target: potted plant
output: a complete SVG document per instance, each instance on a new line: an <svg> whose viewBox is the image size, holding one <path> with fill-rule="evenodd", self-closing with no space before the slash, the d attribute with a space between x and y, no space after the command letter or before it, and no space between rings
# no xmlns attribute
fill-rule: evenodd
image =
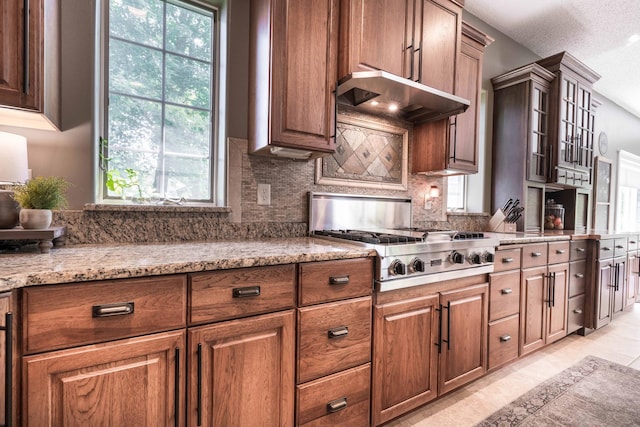
<svg viewBox="0 0 640 427"><path fill-rule="evenodd" d="M63 177L37 177L30 180L25 184L14 188L14 198L19 204L21 209L19 215L20 223L24 229L44 229L48 228L52 220L52 214L51 210L66 207L67 203L65 194L69 184Z"/></svg>

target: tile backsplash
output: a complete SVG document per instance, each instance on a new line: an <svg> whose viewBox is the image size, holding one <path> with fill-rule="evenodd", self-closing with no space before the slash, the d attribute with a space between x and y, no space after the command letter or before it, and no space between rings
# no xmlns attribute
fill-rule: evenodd
<svg viewBox="0 0 640 427"><path fill-rule="evenodd" d="M444 178L407 174L406 190L384 189L373 186L359 187L348 185L325 185L316 183L316 162L281 159L251 155L247 153L247 140L229 138L228 177L229 208L153 207L149 206L113 207L89 204L85 210L66 210L54 212L54 225L66 225L68 230L67 244L126 243L221 240L303 236L307 234L308 192L323 192L411 197L413 201L413 225L418 227L442 229L484 230L488 222L488 215L447 215L443 205L444 197L440 196L432 201L430 209L424 209L424 196L432 185L439 187L441 195L446 192ZM257 204L257 188L260 183L271 184L271 205L265 206ZM379 118L366 118L379 124L401 127L407 124ZM357 135L362 139L362 132L340 132L351 125L337 123L340 135ZM409 146L407 164L411 164L411 130L409 126L408 133Z"/></svg>

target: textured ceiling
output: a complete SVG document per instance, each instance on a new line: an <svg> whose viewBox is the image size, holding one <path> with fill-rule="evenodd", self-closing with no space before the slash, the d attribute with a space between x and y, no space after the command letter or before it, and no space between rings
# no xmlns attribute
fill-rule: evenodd
<svg viewBox="0 0 640 427"><path fill-rule="evenodd" d="M465 9L488 24L492 26L541 57L546 57L565 50L570 53L602 76L594 86L595 90L640 118L640 0L617 0L609 2L596 0L466 0Z"/></svg>

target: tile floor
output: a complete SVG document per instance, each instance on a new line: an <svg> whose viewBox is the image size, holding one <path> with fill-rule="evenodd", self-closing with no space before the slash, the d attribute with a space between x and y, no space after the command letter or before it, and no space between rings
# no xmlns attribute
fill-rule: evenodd
<svg viewBox="0 0 640 427"><path fill-rule="evenodd" d="M453 427L472 426L538 384L572 365L587 355L596 356L635 368L640 370L640 303L637 303L628 311L619 315L608 325L586 336L572 334L553 344L535 353L529 355L431 403L385 425L385 427L424 427L428 426Z"/></svg>

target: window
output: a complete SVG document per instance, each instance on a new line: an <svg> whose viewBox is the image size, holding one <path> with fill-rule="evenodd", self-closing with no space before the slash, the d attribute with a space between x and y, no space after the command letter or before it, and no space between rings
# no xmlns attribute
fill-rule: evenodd
<svg viewBox="0 0 640 427"><path fill-rule="evenodd" d="M462 175L457 176L452 176L447 178L447 211L464 211L466 208L466 176Z"/></svg>
<svg viewBox="0 0 640 427"><path fill-rule="evenodd" d="M225 149L223 108L225 72L220 66L226 50L220 28L226 14L222 4L173 0L104 0L102 8L102 44L101 129L99 166L103 200L120 200L124 197L148 199L184 199L190 202L224 204Z"/></svg>
<svg viewBox="0 0 640 427"><path fill-rule="evenodd" d="M640 157L624 150L618 151L617 168L616 204L615 215L616 219L615 224L616 231L635 231L640 230Z"/></svg>

